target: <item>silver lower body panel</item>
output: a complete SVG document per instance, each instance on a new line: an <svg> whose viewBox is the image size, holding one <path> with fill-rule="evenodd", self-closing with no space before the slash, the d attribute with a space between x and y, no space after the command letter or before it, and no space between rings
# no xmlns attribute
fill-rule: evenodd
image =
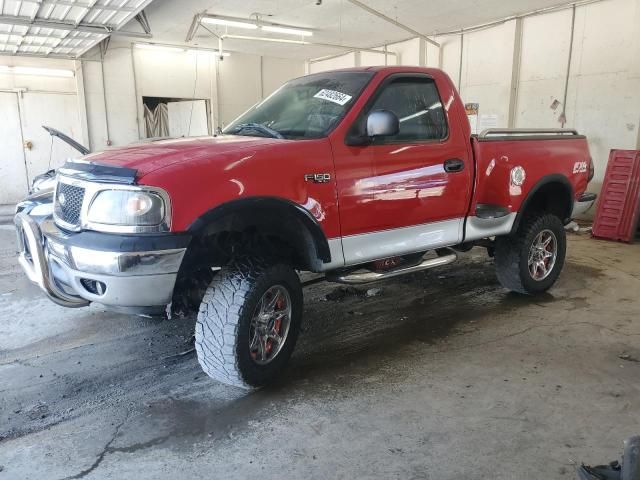
<svg viewBox="0 0 640 480"><path fill-rule="evenodd" d="M362 264L371 261L401 255L431 250L437 248L449 246L459 243L462 237L463 218L457 218L426 224L342 237L342 244L344 255L344 262L346 266Z"/></svg>

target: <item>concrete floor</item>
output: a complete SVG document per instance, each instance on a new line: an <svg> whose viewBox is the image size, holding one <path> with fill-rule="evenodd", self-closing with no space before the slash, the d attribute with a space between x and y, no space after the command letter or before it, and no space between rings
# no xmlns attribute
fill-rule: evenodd
<svg viewBox="0 0 640 480"><path fill-rule="evenodd" d="M477 248L455 265L382 283L380 296L365 297L366 289L344 290L334 285L317 285L306 290L305 326L289 370L279 384L250 394L215 383L202 373L193 354L187 353L193 320L158 321L109 313L98 307L69 311L52 304L27 282L14 263L14 233L7 225L0 230L0 479L159 478L328 478L475 479L574 478L577 463L602 463L619 457L624 437L640 432L640 246L595 241L584 235L570 235L568 263L558 285L548 294L534 299L507 293L497 285L491 261Z"/></svg>

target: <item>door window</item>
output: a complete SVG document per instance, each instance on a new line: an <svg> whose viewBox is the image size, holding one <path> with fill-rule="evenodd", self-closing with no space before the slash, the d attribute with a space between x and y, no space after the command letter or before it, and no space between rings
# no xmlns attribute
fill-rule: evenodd
<svg viewBox="0 0 640 480"><path fill-rule="evenodd" d="M388 110L394 113L399 118L400 126L398 135L394 136L381 138L383 143L389 143L423 141L441 140L447 137L448 129L445 112L434 81L428 78L399 78L386 86L375 100L369 112L377 110Z"/></svg>

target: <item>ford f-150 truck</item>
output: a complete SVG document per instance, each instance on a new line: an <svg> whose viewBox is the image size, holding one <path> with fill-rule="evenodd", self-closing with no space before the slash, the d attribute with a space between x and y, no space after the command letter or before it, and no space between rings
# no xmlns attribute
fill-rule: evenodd
<svg viewBox="0 0 640 480"><path fill-rule="evenodd" d="M143 313L197 310L195 338L198 359L206 374L228 384L249 387L265 385L281 372L292 353L301 324L304 294L298 272L318 272L328 281L363 284L454 262L458 251L481 245L494 257L498 279L506 289L532 295L549 289L559 277L565 258L565 225L576 210L589 206L595 197L584 192L594 171L585 137L572 130L524 130L494 129L472 136L462 101L449 77L441 70L409 67L370 67L320 73L294 79L235 120L215 137L160 140L86 155L59 168L53 190L37 192L18 206L15 220L19 241L19 260L29 278L55 302L72 308L96 302L124 312Z"/></svg>

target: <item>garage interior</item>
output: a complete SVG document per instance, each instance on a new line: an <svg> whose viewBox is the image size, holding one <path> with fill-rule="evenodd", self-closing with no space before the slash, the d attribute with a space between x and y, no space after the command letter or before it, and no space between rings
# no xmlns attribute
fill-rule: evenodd
<svg viewBox="0 0 640 480"><path fill-rule="evenodd" d="M305 288L304 319L297 348L284 375L273 385L250 392L217 383L202 372L193 349L194 317L161 319L115 313L97 304L70 310L51 303L25 276L16 259L15 205L26 196L35 177L82 155L41 128L47 124L95 152L158 138L214 135L289 80L309 74L353 67L404 65L442 69L451 77L466 104L476 104L469 116L473 135L489 128L572 128L587 137L595 171L587 191L601 194L611 150L640 150L640 0L520 0L507 2L494 0L247 0L0 0L0 383L0 479L127 478L370 478L465 479L575 478L581 464L605 464L620 457L623 440L640 433L640 303L640 243L608 241L591 237L595 206L568 226L566 266L558 282L547 294L528 296L506 292L497 281L492 259L479 247L460 254L458 263L358 288L320 282Z"/></svg>

